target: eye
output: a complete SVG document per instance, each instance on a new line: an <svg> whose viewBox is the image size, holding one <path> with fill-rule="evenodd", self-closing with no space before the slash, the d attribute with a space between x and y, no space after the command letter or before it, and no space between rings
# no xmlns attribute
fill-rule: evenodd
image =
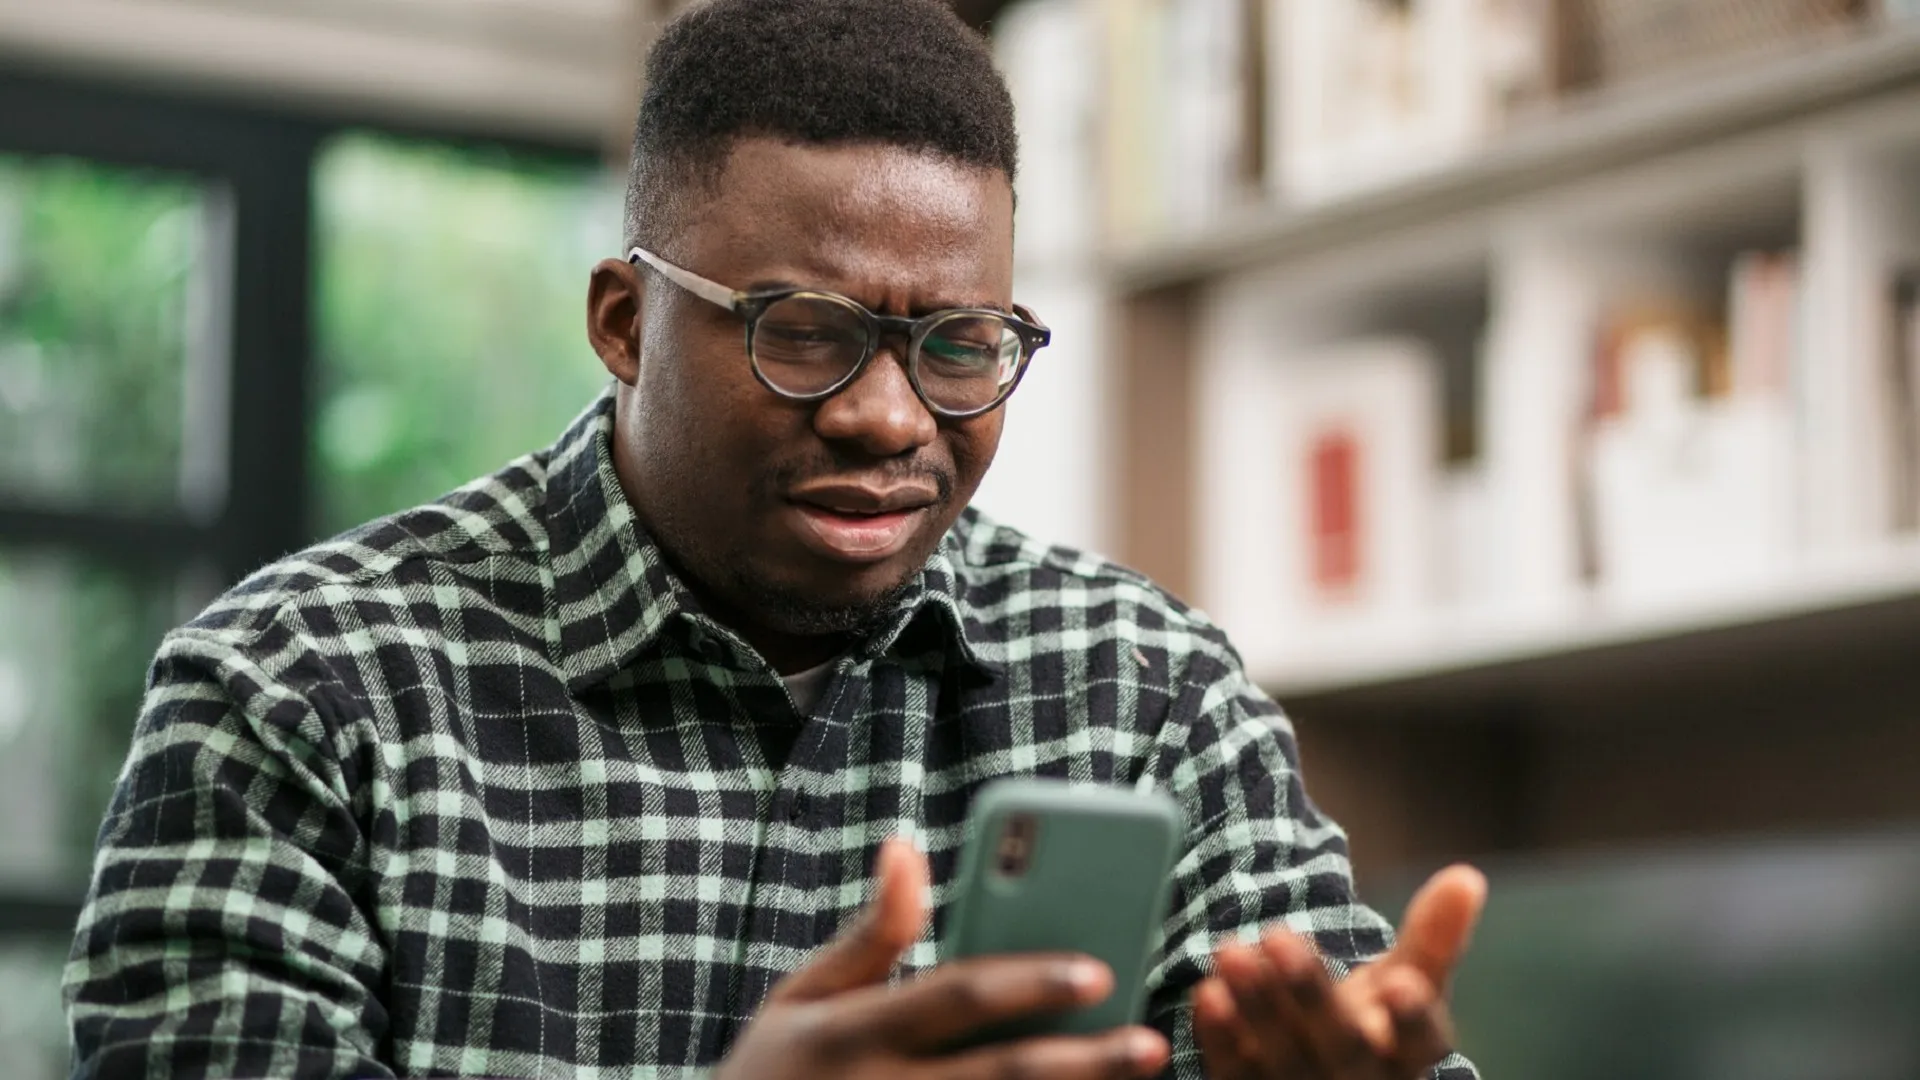
<svg viewBox="0 0 1920 1080"><path fill-rule="evenodd" d="M762 327L762 333L771 340L794 346L829 344L839 341L843 337L840 333L828 327L817 325L770 325Z"/></svg>
<svg viewBox="0 0 1920 1080"><path fill-rule="evenodd" d="M866 330L858 314L837 303L822 298L802 296L779 300L762 313L755 326L753 344L758 360L764 364L808 364L857 357L864 347Z"/></svg>
<svg viewBox="0 0 1920 1080"><path fill-rule="evenodd" d="M946 362L972 366L981 366L994 361L997 353L996 343L989 341L972 341L952 338L939 334L929 337L922 345L923 352L931 358Z"/></svg>
<svg viewBox="0 0 1920 1080"><path fill-rule="evenodd" d="M984 377L1000 382L1018 365L1021 346L1019 338L1010 325L1000 318L981 315L963 315L953 317L937 326L922 342L922 360L933 377L976 379Z"/></svg>

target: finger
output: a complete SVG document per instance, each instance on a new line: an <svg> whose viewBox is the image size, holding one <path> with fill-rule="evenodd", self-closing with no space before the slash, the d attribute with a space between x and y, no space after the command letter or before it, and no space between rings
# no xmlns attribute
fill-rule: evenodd
<svg viewBox="0 0 1920 1080"><path fill-rule="evenodd" d="M907 1054L940 1050L984 1028L1016 1019L1061 1012L1101 1001L1112 991L1112 976L1106 966L1090 958L1068 954L981 957L946 965L902 987L872 987L850 993L835 1001L826 1024L830 1038L865 1044L878 1038L882 1044Z"/></svg>
<svg viewBox="0 0 1920 1080"><path fill-rule="evenodd" d="M1259 949L1236 943L1221 948L1216 954L1216 970L1230 991L1234 1005L1250 1035L1258 1071L1266 1075L1289 1075L1305 1061L1294 1033L1291 1002L1281 988L1279 977Z"/></svg>
<svg viewBox="0 0 1920 1080"><path fill-rule="evenodd" d="M815 1000L885 980L903 953L919 938L927 918L925 895L928 882L926 857L904 838L896 837L884 841L875 860L876 895L854 922L802 968L778 983L769 997L774 1000L797 1001Z"/></svg>
<svg viewBox="0 0 1920 1080"><path fill-rule="evenodd" d="M1295 1036L1308 1058L1340 1076L1359 1063L1375 1058L1373 1048L1353 1016L1336 996L1335 988L1317 954L1300 939L1283 930L1269 933L1261 941L1261 949L1279 978L1282 990L1291 1007L1286 1010Z"/></svg>
<svg viewBox="0 0 1920 1080"><path fill-rule="evenodd" d="M1230 991L1218 977L1209 977L1202 980L1193 990L1192 1001L1196 1020L1206 1020L1210 1025L1225 1028L1239 1021L1238 1014L1234 1007Z"/></svg>
<svg viewBox="0 0 1920 1080"><path fill-rule="evenodd" d="M1378 1055L1384 1057L1391 1054L1395 1045L1392 1018L1389 1011L1379 998L1379 976L1384 972L1409 968L1369 964L1335 985L1335 995L1351 1020L1358 1028Z"/></svg>
<svg viewBox="0 0 1920 1080"><path fill-rule="evenodd" d="M1260 1036L1233 1005L1233 993L1224 982L1216 979L1212 981L1229 1013L1233 1013L1233 1025L1230 1029L1240 1062L1248 1072L1248 1076L1258 1076L1261 1056Z"/></svg>
<svg viewBox="0 0 1920 1080"><path fill-rule="evenodd" d="M948 1058L933 1074L941 1080L1113 1080L1155 1076L1168 1062L1169 1052L1165 1039L1152 1029L1137 1026L1117 1029L1097 1036L1033 1038L976 1050Z"/></svg>
<svg viewBox="0 0 1920 1080"><path fill-rule="evenodd" d="M1432 985L1416 972L1402 968L1388 972L1383 978L1380 992L1381 1002L1391 1018L1394 1043L1392 1058L1396 1074L1410 1077L1424 1072L1451 1052L1452 1032L1445 1005Z"/></svg>
<svg viewBox="0 0 1920 1080"><path fill-rule="evenodd" d="M1469 865L1457 864L1442 870L1427 881L1409 904L1396 946L1383 961L1409 964L1425 976L1442 995L1450 983L1452 972L1463 955L1486 899L1488 887L1484 875Z"/></svg>
<svg viewBox="0 0 1920 1080"><path fill-rule="evenodd" d="M1234 1006L1231 992L1218 977L1203 979L1195 988L1192 997L1192 1006L1195 1041L1201 1052L1206 1074L1212 1080L1253 1080L1259 1057L1252 1035Z"/></svg>

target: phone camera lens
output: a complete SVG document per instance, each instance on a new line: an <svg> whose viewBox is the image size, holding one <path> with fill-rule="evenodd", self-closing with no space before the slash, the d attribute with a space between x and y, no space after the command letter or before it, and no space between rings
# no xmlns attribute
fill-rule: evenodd
<svg viewBox="0 0 1920 1080"><path fill-rule="evenodd" d="M1016 877L1024 874L1030 862L1037 823L1031 815L1017 814L1007 817L995 849L997 870L1004 877Z"/></svg>

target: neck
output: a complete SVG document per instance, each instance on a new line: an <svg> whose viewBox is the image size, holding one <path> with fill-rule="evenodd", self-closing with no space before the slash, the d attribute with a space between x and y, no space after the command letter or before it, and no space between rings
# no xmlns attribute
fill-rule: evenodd
<svg viewBox="0 0 1920 1080"><path fill-rule="evenodd" d="M682 576L686 585L695 595L705 613L735 633L758 653L780 676L790 675L816 667L833 659L852 647L857 638L851 634L806 635L788 633L763 627Z"/></svg>
<svg viewBox="0 0 1920 1080"><path fill-rule="evenodd" d="M729 603L692 573L674 555L648 521L639 481L640 470L628 443L617 435L622 413L616 411L616 433L611 446L616 476L628 505L703 614L731 630L760 655L779 675L789 675L817 667L846 651L859 639L856 633L803 634L772 628L738 605Z"/></svg>

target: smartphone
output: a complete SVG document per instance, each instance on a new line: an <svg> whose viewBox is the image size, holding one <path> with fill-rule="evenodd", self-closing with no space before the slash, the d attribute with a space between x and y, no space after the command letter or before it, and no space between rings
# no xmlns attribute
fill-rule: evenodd
<svg viewBox="0 0 1920 1080"><path fill-rule="evenodd" d="M977 1035L967 1045L1045 1034L1085 1034L1141 1021L1146 977L1158 943L1184 827L1178 804L1162 793L1028 778L1011 778L991 782L974 797L956 877L956 899L942 934L941 961L995 954L1064 951L1091 955L1108 965L1114 976L1114 991L1102 1002L1071 1012L1024 1019Z"/></svg>

